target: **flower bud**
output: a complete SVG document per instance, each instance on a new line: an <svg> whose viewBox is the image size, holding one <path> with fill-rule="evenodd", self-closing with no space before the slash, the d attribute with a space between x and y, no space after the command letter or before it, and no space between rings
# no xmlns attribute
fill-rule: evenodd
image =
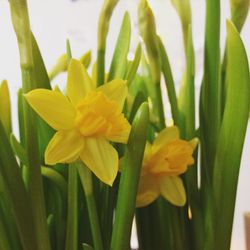
<svg viewBox="0 0 250 250"><path fill-rule="evenodd" d="M249 7L249 0L230 0L231 8L231 17L234 24L238 30L240 32L244 24L248 13Z"/></svg>
<svg viewBox="0 0 250 250"><path fill-rule="evenodd" d="M6 80L3 80L0 86L0 120L3 125L5 130L8 136L10 134L12 129L11 126L11 110L10 97L9 93L8 84Z"/></svg>
<svg viewBox="0 0 250 250"><path fill-rule="evenodd" d="M140 32L143 40L146 46L148 57L152 72L153 80L156 84L160 82L160 75L161 69L159 53L158 48L158 44L156 32L156 28L155 21L153 13L146 0L141 0L138 8L139 26Z"/></svg>
<svg viewBox="0 0 250 250"><path fill-rule="evenodd" d="M118 2L118 0L105 0L100 14L98 28L98 49L100 50L104 50L106 46L106 37L108 32L110 20L112 13L115 7Z"/></svg>

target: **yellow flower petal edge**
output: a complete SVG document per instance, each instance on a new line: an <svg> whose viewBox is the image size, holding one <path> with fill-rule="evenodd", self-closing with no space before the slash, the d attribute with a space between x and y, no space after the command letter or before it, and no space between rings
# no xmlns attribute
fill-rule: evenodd
<svg viewBox="0 0 250 250"><path fill-rule="evenodd" d="M72 103L76 106L79 102L81 102L88 93L92 90L94 90L94 84L88 74L87 71L83 65L80 61L75 59L71 59L68 69L67 91L67 94Z"/></svg>
<svg viewBox="0 0 250 250"><path fill-rule="evenodd" d="M162 176L164 177L159 177L158 183L160 184L160 192L163 197L173 204L177 206L184 206L186 202L186 192L182 181L180 177L174 176Z"/></svg>
<svg viewBox="0 0 250 250"><path fill-rule="evenodd" d="M110 145L106 139L102 138L87 138L85 141L85 146L83 150L82 151L80 156L82 160L86 165L100 180L109 185L112 186L113 183L118 171L118 154L116 150Z"/></svg>
<svg viewBox="0 0 250 250"><path fill-rule="evenodd" d="M66 131L62 130L55 133L55 134L49 143L46 149L45 154L45 163L49 165L53 165L57 163L64 163L73 162L79 159L81 151L84 149L84 138L79 135L79 132L73 129L73 130Z"/></svg>
<svg viewBox="0 0 250 250"><path fill-rule="evenodd" d="M33 109L52 127L56 130L66 130L74 128L74 121L76 114L75 108L70 102L67 97L64 96L61 92L44 89L35 89L24 95L26 100Z"/></svg>
<svg viewBox="0 0 250 250"><path fill-rule="evenodd" d="M153 144L153 149L151 149L155 152L164 145L174 140L179 139L180 134L179 131L178 127L174 126L172 126L164 129L158 134Z"/></svg>
<svg viewBox="0 0 250 250"><path fill-rule="evenodd" d="M160 191L158 185L157 178L151 175L145 174L143 174L140 179L138 191L136 199L136 207L142 207L146 206L150 204L157 199L160 194Z"/></svg>
<svg viewBox="0 0 250 250"><path fill-rule="evenodd" d="M128 93L128 89L127 86L126 81L118 79L114 80L113 80L97 88L97 92L99 90L103 92L110 99L117 102L119 105L119 110L122 111L123 106Z"/></svg>

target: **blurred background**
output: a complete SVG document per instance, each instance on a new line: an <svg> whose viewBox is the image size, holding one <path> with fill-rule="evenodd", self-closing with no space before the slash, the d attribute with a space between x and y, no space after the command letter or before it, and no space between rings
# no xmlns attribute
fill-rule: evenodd
<svg viewBox="0 0 250 250"><path fill-rule="evenodd" d="M79 57L88 50L92 48L92 57L94 62L96 57L97 31L97 23L100 10L103 0L42 0L28 0L31 27L39 45L46 66L49 71L54 64L58 57L65 52L66 38L70 39L73 57ZM19 54L16 39L11 24L8 0L0 0L0 81L4 79L8 80L11 92L13 114L14 128L15 133L18 134L17 127L16 94L21 85L21 76L19 66ZM179 85L185 66L184 50L182 41L181 26L177 14L171 5L169 0L148 0L156 17L157 29L158 33L162 38L167 50L172 68L175 81L177 85ZM245 241L243 217L243 213L250 210L250 127L247 132L242 161L240 174L233 232L232 243L232 250L245 250ZM132 31L131 58L137 44L140 40L137 27L137 8L138 0L120 0L118 5L111 20L110 32L108 36L107 49L107 66L109 64L121 23L124 12L128 10L130 14L132 22ZM204 25L205 15L205 0L190 0L193 14L193 36L196 58L196 81L197 95L198 97L203 70ZM230 11L229 0L221 0L221 51L223 54L226 34L225 21L230 15ZM250 18L249 16L241 33L248 55L250 60ZM65 85L65 74L55 78L52 84ZM135 245L137 241L133 241Z"/></svg>

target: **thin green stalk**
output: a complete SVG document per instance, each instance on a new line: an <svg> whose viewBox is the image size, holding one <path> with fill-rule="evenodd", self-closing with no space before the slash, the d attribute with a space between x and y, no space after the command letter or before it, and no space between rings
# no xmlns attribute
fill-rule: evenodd
<svg viewBox="0 0 250 250"><path fill-rule="evenodd" d="M69 167L68 188L68 204L67 225L66 242L65 249L68 250L78 250L78 187L77 172L77 168L76 164L70 164Z"/></svg>
<svg viewBox="0 0 250 250"><path fill-rule="evenodd" d="M155 100L155 104L158 115L159 121L159 126L160 130L166 127L165 123L164 106L163 107L162 95L160 82L154 85L156 94Z"/></svg>
<svg viewBox="0 0 250 250"><path fill-rule="evenodd" d="M49 238L45 210L43 187L40 166L38 138L36 120L33 112L26 102L24 102L25 145L28 156L28 188L35 228L35 233L37 240L37 250L49 250L50 248ZM10 5L12 21L14 29L15 30L19 48L20 56L20 62L22 74L22 79L23 93L26 93L35 87L34 61L32 47L32 35L30 29L28 10L27 3L25 0L9 0Z"/></svg>
<svg viewBox="0 0 250 250"><path fill-rule="evenodd" d="M103 84L104 84L105 80L105 49L99 49L97 53L98 53L97 56L97 82L97 86L99 86Z"/></svg>
<svg viewBox="0 0 250 250"><path fill-rule="evenodd" d="M103 4L98 23L98 38L97 59L97 86L104 84L105 76L105 60L106 40L109 29L109 25L110 21L113 11L117 4L119 0L105 0Z"/></svg>
<svg viewBox="0 0 250 250"><path fill-rule="evenodd" d="M42 166L41 169L42 175L46 177L51 180L54 184L56 184L58 188L59 188L64 199L66 200L67 196L67 183L62 175L52 168Z"/></svg>
<svg viewBox="0 0 250 250"><path fill-rule="evenodd" d="M132 223L134 216L136 197L138 185L146 141L148 124L149 120L149 109L147 103L143 103L140 107L134 119L126 151L123 162L122 171L119 188L117 205L115 215L115 220L113 228L110 250L126 250L130 248L130 239L131 235Z"/></svg>
<svg viewBox="0 0 250 250"><path fill-rule="evenodd" d="M92 179L92 175L89 169L82 163L78 162L77 165L77 169L80 177L81 183L85 193L85 196L87 204L88 212L91 228L93 240L94 248L96 250L103 250L103 244L101 234L99 221L93 191Z"/></svg>
<svg viewBox="0 0 250 250"><path fill-rule="evenodd" d="M158 37L159 48L161 57L161 61L162 71L165 81L167 92L169 100L171 107L171 111L174 122L175 125L179 127L180 126L180 122L179 111L178 106L176 92L173 77L172 73L171 68L167 54L163 44L160 38Z"/></svg>
<svg viewBox="0 0 250 250"><path fill-rule="evenodd" d="M49 241L45 210L44 195L42 179L40 164L37 130L35 116L34 111L29 107L27 103L24 103L24 111L25 133L25 144L28 156L28 189L30 197L36 231L36 235L38 243L38 250L46 250L50 249L50 245ZM22 68L23 89L25 94L32 89L32 69Z"/></svg>
<svg viewBox="0 0 250 250"><path fill-rule="evenodd" d="M112 187L110 187L104 184L102 187L102 202L100 220L102 236L103 241L104 249L108 249L110 245L111 237L112 233L113 221L114 210L116 203L116 199L117 199L116 195L117 189L117 181L115 181Z"/></svg>

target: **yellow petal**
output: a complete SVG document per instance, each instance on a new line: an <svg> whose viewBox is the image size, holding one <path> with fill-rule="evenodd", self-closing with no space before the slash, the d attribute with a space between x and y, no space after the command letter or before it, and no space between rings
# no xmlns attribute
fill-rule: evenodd
<svg viewBox="0 0 250 250"><path fill-rule="evenodd" d="M160 132L155 140L153 145L153 149L151 149L155 152L158 151L161 147L169 143L170 142L179 138L179 131L178 127L174 126L172 126L164 129Z"/></svg>
<svg viewBox="0 0 250 250"><path fill-rule="evenodd" d="M142 174L140 178L137 196L136 199L136 207L142 207L146 206L150 204L155 200L156 200L160 193L159 190L156 177L153 176L148 174Z"/></svg>
<svg viewBox="0 0 250 250"><path fill-rule="evenodd" d="M84 140L82 136L80 135L78 131L74 130L67 130L65 131L60 131L56 132L56 133L51 140L48 145L45 152L45 163L49 165L53 165L57 163L70 163L76 161L79 157L80 153L84 147Z"/></svg>
<svg viewBox="0 0 250 250"><path fill-rule="evenodd" d="M177 206L184 206L186 202L186 194L184 186L182 181L180 177L174 176L160 176L162 177L158 177L158 180L160 188L161 195L166 199L173 204Z"/></svg>
<svg viewBox="0 0 250 250"><path fill-rule="evenodd" d="M97 137L104 137L111 141L123 143L127 142L130 131L131 126L130 125L122 113L119 112L118 103L106 97L106 95L101 91L92 91L85 98L77 107L77 116L75 122L76 126L82 134L84 136L88 137L92 136Z"/></svg>
<svg viewBox="0 0 250 250"><path fill-rule="evenodd" d="M145 149L144 153L143 164L144 168L143 166L142 171L146 170L145 167L149 165L148 164L151 158L152 152L152 146L147 140Z"/></svg>
<svg viewBox="0 0 250 250"><path fill-rule="evenodd" d="M119 105L119 110L122 111L124 104L126 98L128 93L128 89L126 83L126 81L118 79L114 80L113 80L107 83L106 83L98 88L97 87L97 91L101 91L111 100L116 101Z"/></svg>
<svg viewBox="0 0 250 250"><path fill-rule="evenodd" d="M57 91L53 91L45 89L35 89L26 94L25 97L30 106L52 127L56 130L66 130L70 129L74 127L74 120L76 115L76 111L74 107L70 102L67 97L64 96L61 92Z"/></svg>
<svg viewBox="0 0 250 250"><path fill-rule="evenodd" d="M86 138L85 142L85 146L83 150L82 151L80 156L82 160L91 171L102 181L107 184L111 186L113 183L118 171L118 154L116 150L110 145L106 139L102 138Z"/></svg>
<svg viewBox="0 0 250 250"><path fill-rule="evenodd" d="M90 77L89 76L87 71L80 61L79 61L75 59L71 59L68 69L67 90L67 94L71 101L75 106L81 101L83 100L86 95L87 94L92 90L94 89L94 85Z"/></svg>
<svg viewBox="0 0 250 250"><path fill-rule="evenodd" d="M172 141L162 147L150 158L150 162L149 163L150 167L149 171L153 174L162 175L169 175L174 176L179 175L183 173L187 170L187 167L193 164L194 160L192 156L193 150L193 149L187 141L179 139Z"/></svg>
<svg viewBox="0 0 250 250"><path fill-rule="evenodd" d="M110 121L112 125L106 134L106 138L111 141L121 143L127 143L129 136L131 128L131 126L127 120L121 112L120 114L116 116L110 117Z"/></svg>
<svg viewBox="0 0 250 250"><path fill-rule="evenodd" d="M26 94L25 97L30 106L53 128L56 130L65 130L70 129L74 127L74 120L76 115L76 111L74 107L70 102L67 97L64 96L61 92L44 89L35 89Z"/></svg>
<svg viewBox="0 0 250 250"><path fill-rule="evenodd" d="M9 90L8 85L6 80L4 80L0 85L0 120L2 123L7 134L10 134L11 132L11 108Z"/></svg>

